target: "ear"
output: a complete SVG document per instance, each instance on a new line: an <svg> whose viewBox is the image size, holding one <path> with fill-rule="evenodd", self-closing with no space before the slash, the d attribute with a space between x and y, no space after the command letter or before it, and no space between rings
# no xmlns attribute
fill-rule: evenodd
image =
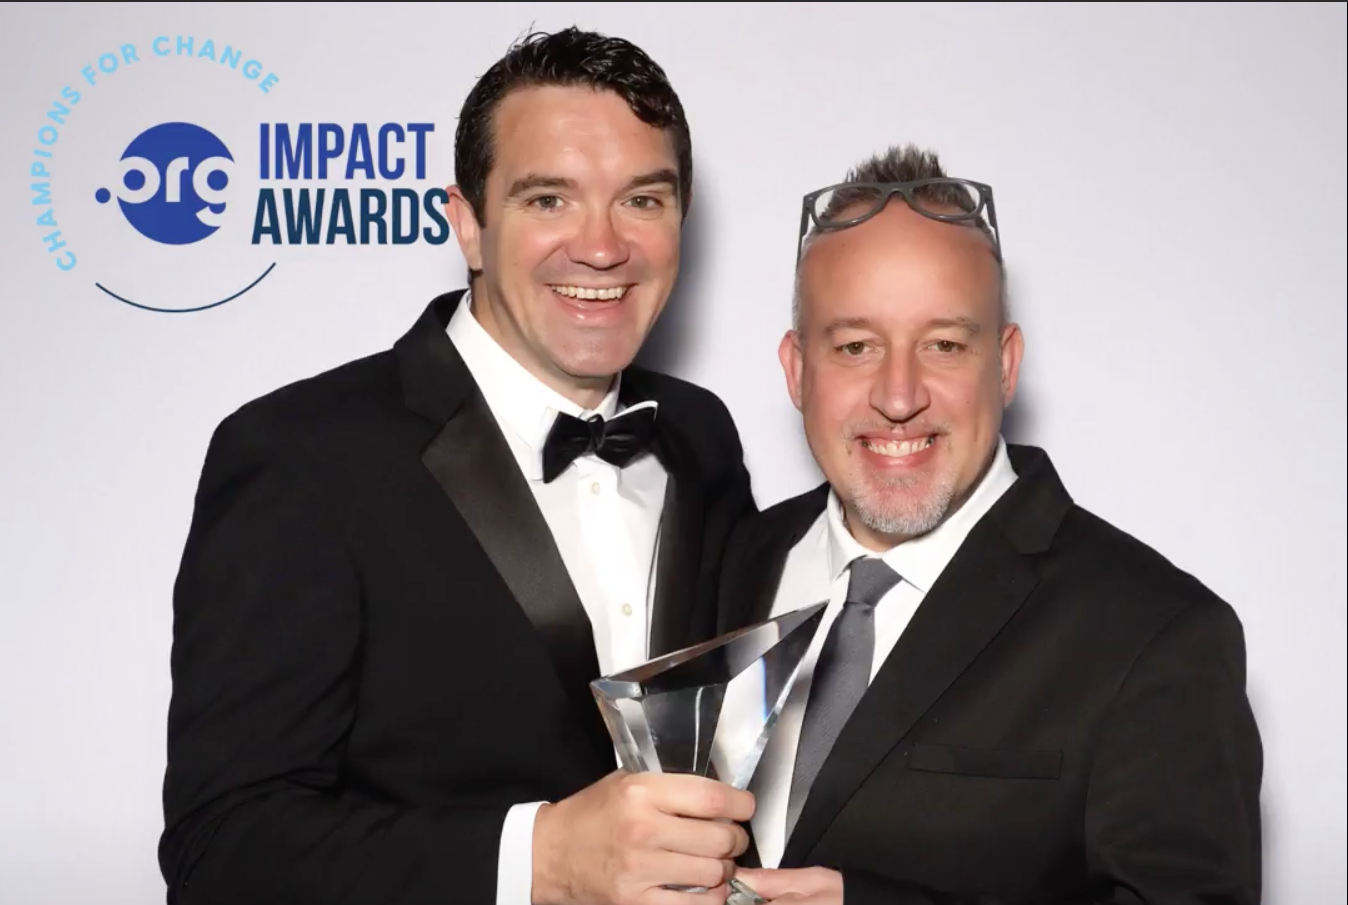
<svg viewBox="0 0 1348 905"><path fill-rule="evenodd" d="M470 270L477 272L482 270L481 236L479 224L468 200L457 184L447 188L446 214L456 235L462 254Z"/></svg>
<svg viewBox="0 0 1348 905"><path fill-rule="evenodd" d="M798 410L802 410L803 400L803 355L800 335L793 330L786 333L779 344L779 359L785 375L789 393L793 403Z"/></svg>
<svg viewBox="0 0 1348 905"><path fill-rule="evenodd" d="M1023 335L1018 325L1013 323L1005 326L1002 331L1000 352L1001 358L1001 379L1004 409L1010 405L1015 396L1018 384L1019 369L1023 355Z"/></svg>

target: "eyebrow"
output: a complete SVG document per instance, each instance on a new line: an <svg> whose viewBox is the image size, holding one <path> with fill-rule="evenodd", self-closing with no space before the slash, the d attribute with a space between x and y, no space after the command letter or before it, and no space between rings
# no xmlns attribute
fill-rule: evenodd
<svg viewBox="0 0 1348 905"><path fill-rule="evenodd" d="M529 174L512 182L506 197L510 199L536 189L576 188L576 182L568 178L541 174ZM672 188L678 185L677 173L668 167L636 176L628 182L623 191L655 185L667 185Z"/></svg>
<svg viewBox="0 0 1348 905"><path fill-rule="evenodd" d="M824 329L826 333L831 334L841 330L852 329L868 329L872 327L872 323L868 318L854 317L849 318L839 318L829 322Z"/></svg>
<svg viewBox="0 0 1348 905"><path fill-rule="evenodd" d="M628 182L623 191L654 185L667 185L674 189L678 184L678 175L673 169L663 168L658 170L636 176Z"/></svg>
<svg viewBox="0 0 1348 905"><path fill-rule="evenodd" d="M964 330L971 336L977 336L981 331L982 327L975 319L965 316L960 317L935 319L929 322L927 326L931 329L955 328ZM862 317L837 318L828 323L825 329L829 334L848 329L873 329L874 325L870 319Z"/></svg>
<svg viewBox="0 0 1348 905"><path fill-rule="evenodd" d="M571 188L575 186L574 181L566 178L539 174L530 174L513 181L507 194L507 198L513 198L532 190L542 188Z"/></svg>
<svg viewBox="0 0 1348 905"><path fill-rule="evenodd" d="M966 316L960 316L953 318L932 320L930 327L938 329L947 328L955 328L964 330L971 336L976 336L980 333L982 328L980 323L974 319Z"/></svg>

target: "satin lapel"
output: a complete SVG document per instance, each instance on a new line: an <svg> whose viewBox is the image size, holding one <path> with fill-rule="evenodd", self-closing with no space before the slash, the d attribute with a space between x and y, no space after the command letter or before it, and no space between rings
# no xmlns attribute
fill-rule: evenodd
<svg viewBox="0 0 1348 905"><path fill-rule="evenodd" d="M738 575L734 588L743 598L737 601L723 601L722 605L739 615L736 624L726 626L726 631L765 621L770 618L786 562L792 550L809 530L823 511L827 501L828 485L822 485L785 503L777 512L760 514L760 536L751 540L735 565Z"/></svg>
<svg viewBox="0 0 1348 905"><path fill-rule="evenodd" d="M865 780L1009 621L1037 583L1037 574L995 525L986 520L975 529L926 597L840 735L834 749L822 767L783 855L782 867L800 865L832 821Z"/></svg>
<svg viewBox="0 0 1348 905"><path fill-rule="evenodd" d="M704 482L694 455L665 412L657 416L653 450L668 474L660 525L655 574L655 590L649 637L649 656L653 658L699 641L689 637L691 621L699 603L698 590L701 585L703 525L705 511Z"/></svg>
<svg viewBox="0 0 1348 905"><path fill-rule="evenodd" d="M550 531L525 480L482 395L474 388L423 452L422 459L476 537L510 591L548 646L560 681L573 703L579 718L603 758L612 760L612 746L589 688L589 682L600 675L590 623Z"/></svg>

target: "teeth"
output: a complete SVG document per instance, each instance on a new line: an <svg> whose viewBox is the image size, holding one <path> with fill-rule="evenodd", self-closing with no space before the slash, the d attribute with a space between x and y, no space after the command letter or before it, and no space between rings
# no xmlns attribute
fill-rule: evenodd
<svg viewBox="0 0 1348 905"><path fill-rule="evenodd" d="M597 289L590 287L568 286L559 286L555 285L550 288L558 294L568 297L586 300L614 300L621 299L626 292L627 286Z"/></svg>
<svg viewBox="0 0 1348 905"><path fill-rule="evenodd" d="M870 450L884 456L898 458L907 456L925 449L934 443L934 435L916 440L879 442L875 441L863 441L864 445Z"/></svg>

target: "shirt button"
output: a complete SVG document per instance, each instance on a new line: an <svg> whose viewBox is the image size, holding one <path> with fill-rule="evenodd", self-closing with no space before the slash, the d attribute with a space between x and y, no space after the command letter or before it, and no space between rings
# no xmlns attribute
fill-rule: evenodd
<svg viewBox="0 0 1348 905"><path fill-rule="evenodd" d="M621 610L624 616L628 616L632 615L633 610L631 605L626 603L622 605Z"/></svg>
<svg viewBox="0 0 1348 905"><path fill-rule="evenodd" d="M598 495L601 491L601 486L598 481L591 483L590 488L591 494Z"/></svg>

